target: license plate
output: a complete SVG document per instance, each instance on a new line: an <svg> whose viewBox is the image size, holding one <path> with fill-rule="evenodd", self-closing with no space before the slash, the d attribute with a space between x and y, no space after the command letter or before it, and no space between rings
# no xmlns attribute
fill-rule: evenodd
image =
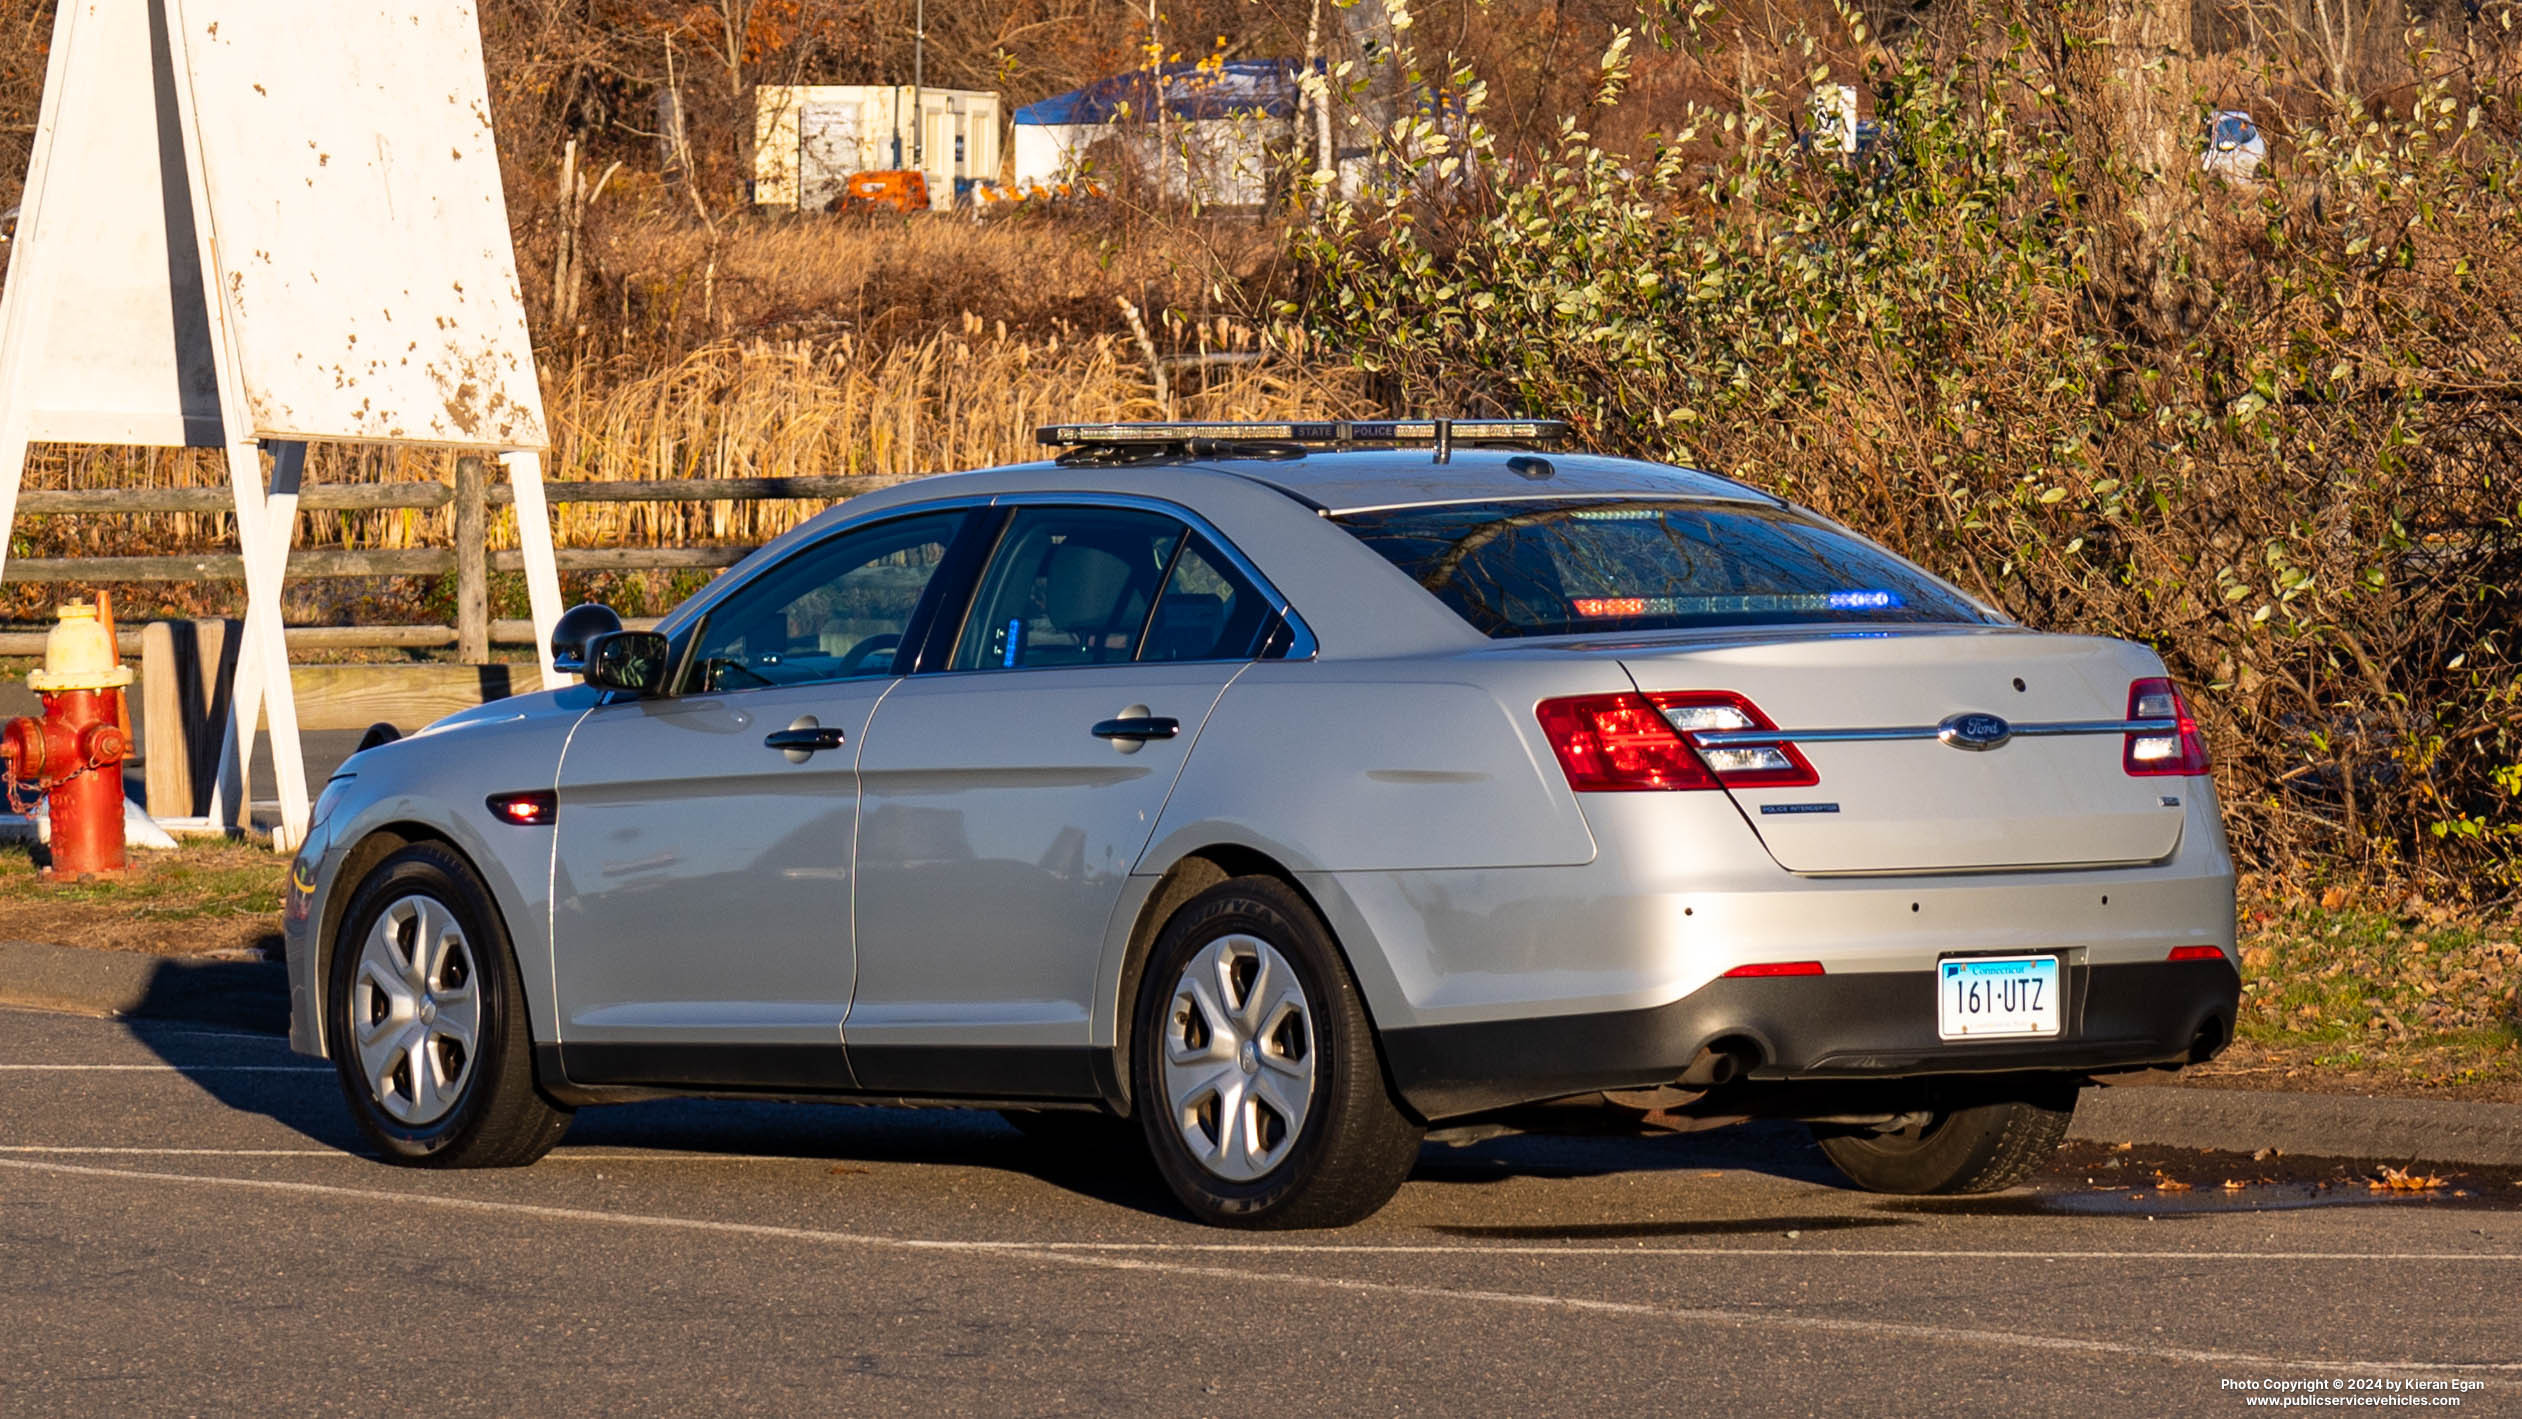
<svg viewBox="0 0 2522 1419"><path fill-rule="evenodd" d="M1939 1035L1946 1040L2038 1036L2053 1036L2060 1033L2058 957L2052 956L1949 958L1938 962Z"/></svg>

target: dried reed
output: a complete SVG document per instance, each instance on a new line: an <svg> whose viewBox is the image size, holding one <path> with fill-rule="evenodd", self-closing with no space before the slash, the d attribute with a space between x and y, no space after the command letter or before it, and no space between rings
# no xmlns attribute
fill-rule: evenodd
<svg viewBox="0 0 2522 1419"><path fill-rule="evenodd" d="M705 347L660 370L609 382L600 367L586 366L552 380L546 391L554 444L546 474L563 479L682 479L817 475L915 475L1038 458L1033 427L1063 420L1161 417L1160 389L1132 344L1111 336L1035 340L1007 337L968 317L961 331L870 351L856 339L735 342ZM819 501L558 504L555 530L562 546L688 545L759 542L814 513ZM1174 410L1182 418L1249 419L1354 415L1364 399L1354 371L1282 353L1266 361L1184 373ZM214 513L22 518L16 555L99 555L221 548L233 543L231 519ZM225 467L210 451L54 446L38 450L27 486L46 488L218 486ZM452 532L451 510L301 514L298 545L390 548L445 545ZM434 450L321 445L310 452L309 482L450 481L453 455ZM1249 329L1212 323L1197 339L1211 350L1258 347ZM504 512L491 520L494 545L514 546L514 523Z"/></svg>

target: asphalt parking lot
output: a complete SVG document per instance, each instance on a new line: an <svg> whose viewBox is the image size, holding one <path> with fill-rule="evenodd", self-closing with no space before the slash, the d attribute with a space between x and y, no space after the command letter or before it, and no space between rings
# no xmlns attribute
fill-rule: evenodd
<svg viewBox="0 0 2522 1419"><path fill-rule="evenodd" d="M2465 1412L2509 1413L2522 1381L2522 1190L2504 1173L2401 1199L2338 1183L2329 1164L2223 1158L2078 1146L2030 1192L1927 1204L1851 1192L1791 1129L1650 1139L1514 1137L1429 1149L1388 1211L1348 1232L1249 1236L1195 1227L1128 1161L1061 1158L987 1115L742 1102L669 1102L584 1112L562 1148L534 1168L494 1174L393 1169L358 1154L329 1070L258 1034L0 1009L0 1412L47 1413L1343 1413L2219 1413L2290 1383L2330 1398L2460 1399Z"/></svg>

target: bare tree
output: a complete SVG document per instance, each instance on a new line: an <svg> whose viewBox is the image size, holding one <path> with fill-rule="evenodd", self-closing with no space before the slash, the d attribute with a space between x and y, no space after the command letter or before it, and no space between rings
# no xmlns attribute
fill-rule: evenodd
<svg viewBox="0 0 2522 1419"><path fill-rule="evenodd" d="M2311 78L2329 104L2342 109L2356 99L2377 68L2377 46L2390 45L2411 21L2404 0L2243 0L2241 10L2252 50L2284 63Z"/></svg>

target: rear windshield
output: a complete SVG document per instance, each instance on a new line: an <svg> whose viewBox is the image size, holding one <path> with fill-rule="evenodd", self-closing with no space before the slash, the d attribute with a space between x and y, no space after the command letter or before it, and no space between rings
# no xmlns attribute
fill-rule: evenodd
<svg viewBox="0 0 2522 1419"><path fill-rule="evenodd" d="M1491 638L1676 628L1890 622L1995 623L1993 618L1923 571L1873 546L1789 510L1740 503L1586 499L1445 504L1341 514L1336 520Z"/></svg>

